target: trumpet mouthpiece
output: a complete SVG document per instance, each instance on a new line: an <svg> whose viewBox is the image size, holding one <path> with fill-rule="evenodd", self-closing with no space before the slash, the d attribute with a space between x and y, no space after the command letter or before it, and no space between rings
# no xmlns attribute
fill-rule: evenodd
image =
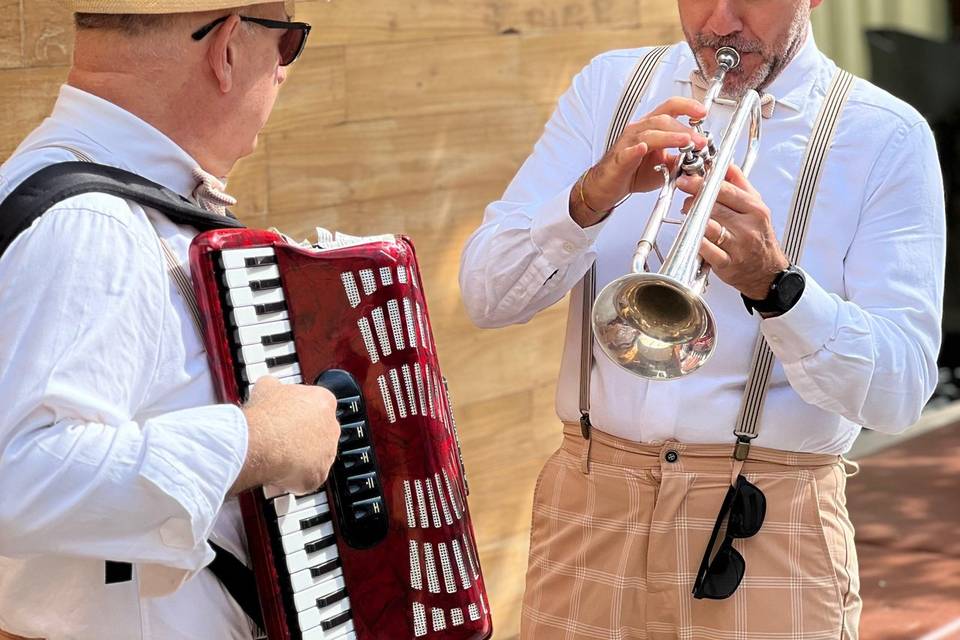
<svg viewBox="0 0 960 640"><path fill-rule="evenodd" d="M735 69L740 65L741 57L739 53L734 49L730 47L721 47L716 54L716 58L718 65L728 71Z"/></svg>

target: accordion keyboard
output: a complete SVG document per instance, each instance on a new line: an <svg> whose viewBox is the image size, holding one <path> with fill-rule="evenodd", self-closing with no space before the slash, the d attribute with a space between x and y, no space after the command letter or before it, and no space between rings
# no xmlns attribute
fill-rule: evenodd
<svg viewBox="0 0 960 640"><path fill-rule="evenodd" d="M268 487L263 489L268 511L267 520L274 535L276 569L281 582L289 618L297 621L301 640L356 639L328 497L324 489L310 495L296 496ZM242 397L246 398L258 379L270 375L287 384L303 383L274 249L263 248L224 250L220 257L225 308L229 310L237 382ZM358 432L362 435L363 425L349 419L352 407L348 398L338 406L338 416L346 427L342 442Z"/></svg>
<svg viewBox="0 0 960 640"><path fill-rule="evenodd" d="M317 245L295 244L275 231L224 228L199 234L190 247L190 262L213 383L221 401L242 405L258 381L269 375L284 383L321 385L336 395L340 435L339 448L325 487L312 495L296 496L266 487L239 496L249 552L263 615L264 632L269 640L353 639L358 640L489 640L493 629L467 499L469 492L448 390L441 369L413 243L403 236L352 237L319 230Z"/></svg>

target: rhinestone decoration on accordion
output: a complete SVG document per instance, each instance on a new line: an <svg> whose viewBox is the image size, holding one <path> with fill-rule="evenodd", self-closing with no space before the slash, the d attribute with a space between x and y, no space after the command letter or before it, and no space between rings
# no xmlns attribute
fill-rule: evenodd
<svg viewBox="0 0 960 640"><path fill-rule="evenodd" d="M460 533L451 538L418 544L412 541L410 545L410 583L415 592L430 594L455 594L459 592L470 593L479 577L472 537L465 533ZM457 492L448 472L443 468L442 473L435 473L432 477L403 480L403 495L407 525L412 535L417 530L446 532L447 528L462 520L465 514L459 507L462 498ZM454 608L447 611L433 606L426 622L431 629L424 630L422 635L446 629L449 614L449 625L455 627L464 624L464 614L462 608ZM466 605L470 621L477 621L487 609L485 600L482 596ZM415 622L422 603L415 602L413 612ZM416 637L422 637L416 630L423 628L415 624Z"/></svg>
<svg viewBox="0 0 960 640"><path fill-rule="evenodd" d="M409 544L410 582L413 591L426 591L434 594L443 592L453 594L460 590L468 592L479 575L474 558L473 542L468 535L462 534L458 537L435 544L426 541L422 546L412 539ZM441 480L441 473L436 473L433 477L403 481L403 495L408 529L442 529L455 523L449 504L459 504L451 482ZM441 609L432 608L433 631L442 630L445 626L446 616L435 613ZM458 617L457 610L450 610L450 622L456 626ZM457 510L457 521L462 520L462 512ZM481 597L480 606L486 608L485 603ZM445 469L443 476L450 478ZM459 616L462 625L462 612ZM426 586L423 578L426 574Z"/></svg>
<svg viewBox="0 0 960 640"><path fill-rule="evenodd" d="M416 348L421 344L431 351L431 345L426 336L422 310L419 302L415 302L408 297L389 300L385 309L379 307L373 310L369 319L376 328L376 337L383 351L382 356L390 355L393 349L390 345L390 333L392 333L397 350L401 351L407 348ZM357 272L344 272L340 274L348 302L353 309L361 305L363 297L370 297L378 291L378 275L371 269L362 269ZM378 271L380 285L385 288L393 286L395 282L404 285L412 283L415 288L420 289L413 267L398 265L396 269L396 279L392 267L380 267ZM375 363L377 355L370 359Z"/></svg>
<svg viewBox="0 0 960 640"><path fill-rule="evenodd" d="M482 592L475 593L480 575L472 536L459 528L466 516L465 504L457 474L451 469L443 467L427 476L406 478L398 485L399 515L409 530L409 585L413 592L409 611L413 624L414 636L418 638L464 625L467 620L476 622L487 609ZM410 285L420 290L418 275L413 266L397 265L344 273L341 277L348 302L354 309L363 305L363 315L357 322L365 352L371 364L390 362L391 356L409 350L421 349L433 356L426 313L416 292L397 288ZM456 428L446 410L450 402L445 384L432 361L409 360L381 370L377 383L386 418L391 424L414 416L439 420L439 427L449 434ZM436 605L431 598L458 593L469 594L459 607L445 608Z"/></svg>

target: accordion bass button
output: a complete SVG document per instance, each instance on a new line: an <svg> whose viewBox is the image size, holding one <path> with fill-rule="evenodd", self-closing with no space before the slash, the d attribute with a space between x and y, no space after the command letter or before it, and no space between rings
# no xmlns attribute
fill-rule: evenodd
<svg viewBox="0 0 960 640"><path fill-rule="evenodd" d="M370 446L352 450L347 450L340 453L339 457L345 468L348 473L362 473L371 471L372 463L371 448Z"/></svg>
<svg viewBox="0 0 960 640"><path fill-rule="evenodd" d="M341 435L339 441L341 450L348 450L355 449L369 442L367 436L367 424L364 422L357 422L341 426Z"/></svg>
<svg viewBox="0 0 960 640"><path fill-rule="evenodd" d="M371 472L356 476L347 477L347 492L352 499L359 499L379 494L380 488L380 483L376 473Z"/></svg>
<svg viewBox="0 0 960 640"><path fill-rule="evenodd" d="M356 419L360 414L362 405L360 396L352 396L337 399L337 416L338 420L345 421Z"/></svg>
<svg viewBox="0 0 960 640"><path fill-rule="evenodd" d="M385 511L382 498L378 497L358 502L351 505L354 518L357 522L362 522L366 520L376 518Z"/></svg>

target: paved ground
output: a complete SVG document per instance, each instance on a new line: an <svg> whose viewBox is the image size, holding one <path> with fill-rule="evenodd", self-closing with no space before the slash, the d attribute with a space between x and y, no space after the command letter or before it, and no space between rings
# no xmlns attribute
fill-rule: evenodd
<svg viewBox="0 0 960 640"><path fill-rule="evenodd" d="M867 433L853 453L862 465L861 473L848 484L848 505L857 533L864 607L861 629L862 640L960 640L960 405L926 416L913 437L891 440Z"/></svg>

